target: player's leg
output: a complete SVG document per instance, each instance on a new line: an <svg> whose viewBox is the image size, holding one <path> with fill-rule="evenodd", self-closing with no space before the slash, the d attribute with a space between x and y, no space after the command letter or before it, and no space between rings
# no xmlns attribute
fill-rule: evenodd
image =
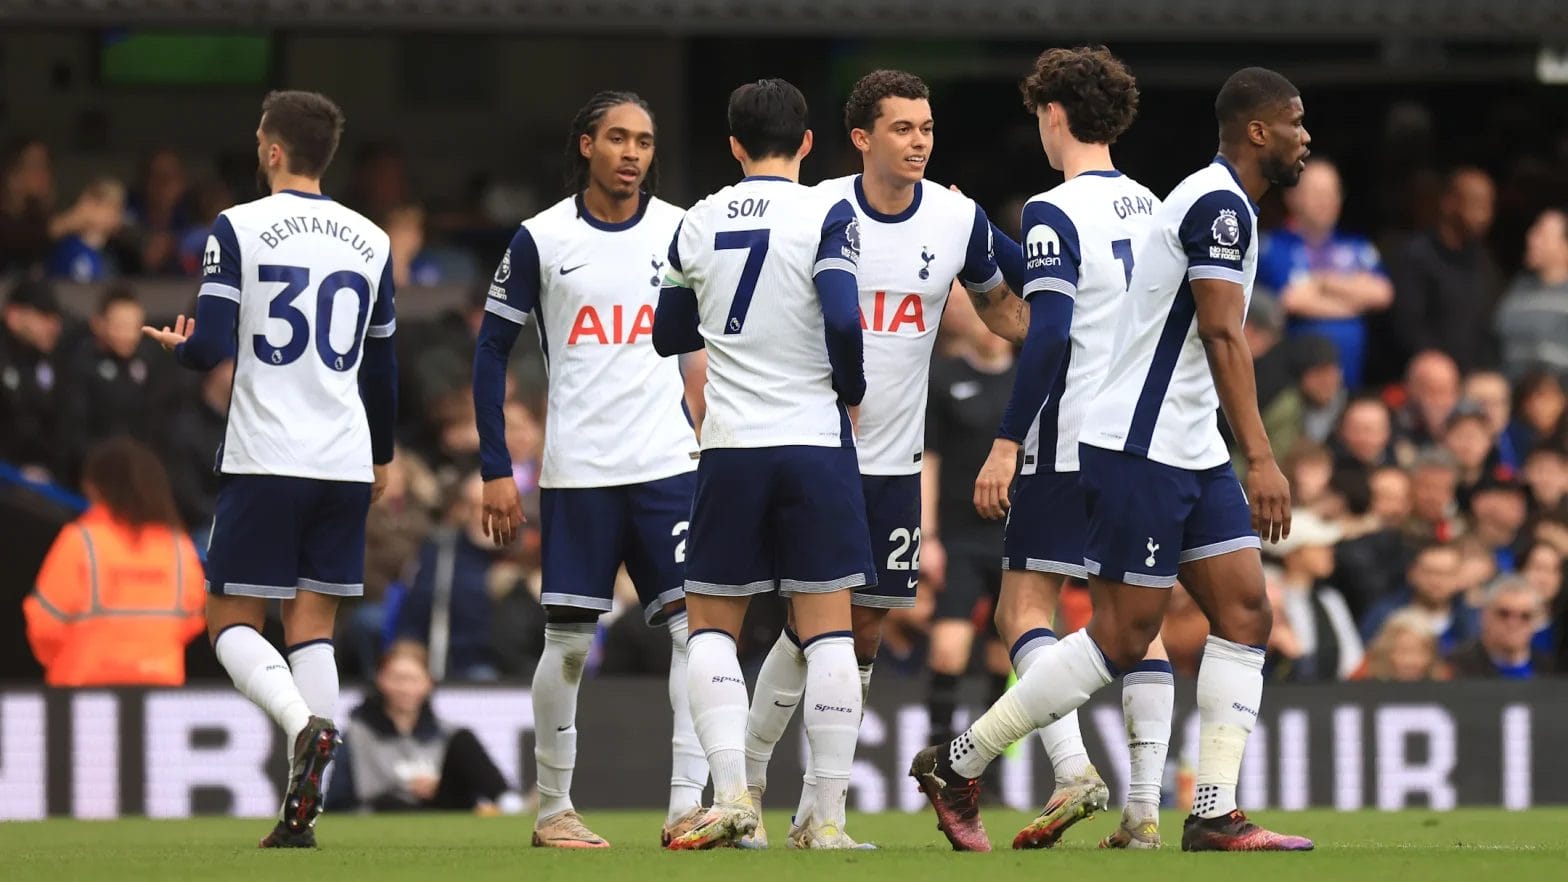
<svg viewBox="0 0 1568 882"><path fill-rule="evenodd" d="M1000 634L1011 649L1013 668L1022 678L1041 654L1058 641L1053 626L1062 588L1068 576L1082 579L1087 575L1082 562L1086 531L1086 501L1076 472L1040 472L1019 477L1012 499L1004 545L1002 588L995 619ZM1037 848L1053 846L1070 827L1107 807L1109 790L1089 761L1075 710L1038 731L1052 766L1055 780L1052 795L1039 815L1014 838L1015 847Z"/></svg>
<svg viewBox="0 0 1568 882"><path fill-rule="evenodd" d="M672 713L672 770L667 816L660 836L663 844L688 831L703 814L702 795L708 779L708 766L692 722L688 690L688 652L689 626L684 589L687 534L696 481L694 471L628 488L630 521L625 562L650 625L668 628L672 646L668 690Z"/></svg>
<svg viewBox="0 0 1568 882"><path fill-rule="evenodd" d="M932 742L949 741L954 734L953 727L963 675L967 671L973 651L976 606L984 590L975 555L948 543L945 583L934 599L927 660L929 675L927 694L927 710Z"/></svg>
<svg viewBox="0 0 1568 882"><path fill-rule="evenodd" d="M1311 840L1272 833L1248 821L1235 804L1235 791L1242 757L1261 706L1265 647L1272 624L1261 561L1260 540L1251 527L1250 512L1243 491L1229 465L1202 473L1201 497L1184 534L1181 571L1183 585L1210 622L1210 631L1198 677L1197 698L1200 719L1199 758L1194 806L1184 828L1182 850L1304 850L1312 848Z"/></svg>
<svg viewBox="0 0 1568 882"><path fill-rule="evenodd" d="M694 828L670 841L669 848L677 850L703 849L733 843L754 830L758 819L746 789L745 738L748 702L735 643L751 596L775 588L775 530L770 508L778 448L707 450L700 459L686 548L686 599L690 636L688 644L688 691L694 728L707 758L714 787L714 803Z"/></svg>
<svg viewBox="0 0 1568 882"><path fill-rule="evenodd" d="M871 554L864 495L853 448L793 448L781 468L776 507L779 542L777 555L780 589L791 597L797 629L808 664L803 717L817 779L816 802L809 810L810 822L798 845L812 848L853 848L857 845L844 834L845 804L862 710L862 696L851 621L851 591L871 584L878 578Z"/></svg>
<svg viewBox="0 0 1568 882"><path fill-rule="evenodd" d="M535 753L539 806L532 841L538 847L603 848L609 843L586 827L569 797L577 754L576 718L579 687L600 614L611 609L614 580L624 552L625 498L622 488L542 489L541 494L541 601L546 611L545 644L531 687L536 737Z"/></svg>
<svg viewBox="0 0 1568 882"><path fill-rule="evenodd" d="M1144 658L1123 676L1122 700L1130 757L1130 774L1127 800L1117 830L1100 842L1102 848L1154 849L1160 847L1159 808L1172 723L1174 695L1173 673L1162 641L1156 636Z"/></svg>
<svg viewBox="0 0 1568 882"><path fill-rule="evenodd" d="M1164 589L1175 584L1178 552L1187 514L1198 498L1197 482L1191 475L1138 457L1083 447L1083 477L1090 516L1084 554L1095 613L1088 626L1043 651L1019 683L954 741L920 752L910 770L937 810L939 825L957 850L989 850L989 844L978 818L979 775L1010 745L1035 729L1060 719L1113 679L1113 673L1141 661L1162 620L1169 595Z"/></svg>

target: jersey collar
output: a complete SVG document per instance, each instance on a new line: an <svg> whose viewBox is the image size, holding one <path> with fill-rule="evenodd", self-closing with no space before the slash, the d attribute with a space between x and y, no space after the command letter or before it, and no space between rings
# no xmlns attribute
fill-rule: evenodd
<svg viewBox="0 0 1568 882"><path fill-rule="evenodd" d="M292 189L281 189L278 193L291 195L302 198L316 200L332 201L330 197L324 194L314 193L309 193Z"/></svg>
<svg viewBox="0 0 1568 882"><path fill-rule="evenodd" d="M741 178L741 183L762 181L783 182L795 183L790 178L774 175L752 175Z"/></svg>
<svg viewBox="0 0 1568 882"><path fill-rule="evenodd" d="M1247 201L1252 211L1255 216L1261 213L1260 207L1247 193L1234 166L1222 155L1216 154L1213 162L1223 166L1236 183L1238 189Z"/></svg>
<svg viewBox="0 0 1568 882"><path fill-rule="evenodd" d="M643 217L652 197L644 191L639 191L639 203L636 213L625 221L613 223L599 219L592 215L586 207L580 191L573 197L578 217L584 222L595 229L607 232L616 232L628 230L637 225Z"/></svg>
<svg viewBox="0 0 1568 882"><path fill-rule="evenodd" d="M1089 170L1078 173L1077 177L1089 176L1111 178L1118 178L1124 176L1119 170L1111 169L1109 170Z"/></svg>
<svg viewBox="0 0 1568 882"><path fill-rule="evenodd" d="M903 222L914 216L921 203L924 181L917 182L914 189L914 196L909 206L897 214L884 214L872 208L867 201L863 187L863 175L856 175L853 184L854 195L860 209L866 217L877 222L890 224Z"/></svg>

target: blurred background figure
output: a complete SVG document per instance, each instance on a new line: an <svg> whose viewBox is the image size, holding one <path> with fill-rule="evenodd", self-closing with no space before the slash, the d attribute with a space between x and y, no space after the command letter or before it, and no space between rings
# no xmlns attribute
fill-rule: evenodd
<svg viewBox="0 0 1568 882"><path fill-rule="evenodd" d="M30 643L50 686L178 686L185 681L185 646L205 629L203 573L194 545L184 532L162 463L150 450L132 439L118 438L103 442L88 452L82 483L90 508L59 533L37 578L36 590L24 602Z"/></svg>
<svg viewBox="0 0 1568 882"><path fill-rule="evenodd" d="M1524 261L1524 272L1511 284L1498 307L1495 319L1495 331L1502 345L1502 366L1510 379L1517 380L1533 369L1545 369L1560 377L1568 373L1568 213L1554 207L1540 213L1528 231Z"/></svg>
<svg viewBox="0 0 1568 882"><path fill-rule="evenodd" d="M124 185L114 178L98 178L85 188L70 212L75 219L70 232L58 239L49 258L47 268L48 276L79 283L102 282L118 273L107 250L110 240L121 230L124 220L126 192Z"/></svg>
<svg viewBox="0 0 1568 882"><path fill-rule="evenodd" d="M382 812L420 810L470 811L480 815L519 814L525 804L471 731L452 727L435 716L430 701L434 685L428 670L423 646L401 641L393 644L381 659L371 693L350 715L344 746L338 751L326 803L330 811Z"/></svg>
<svg viewBox="0 0 1568 882"><path fill-rule="evenodd" d="M1448 679L1450 674L1438 651L1438 642L1421 613L1413 610L1402 610L1389 617L1368 648L1363 666L1353 678L1394 682L1417 682Z"/></svg>
<svg viewBox="0 0 1568 882"><path fill-rule="evenodd" d="M180 388L170 363L156 343L143 337L141 330L147 315L133 288L121 282L104 290L95 313L89 321L90 336L79 345L66 364L63 381L72 392L63 411L62 440L73 459L100 439L120 435L132 436L164 457L171 448L171 429L177 418ZM216 447L202 458L207 465L213 465Z"/></svg>
<svg viewBox="0 0 1568 882"><path fill-rule="evenodd" d="M11 463L33 480L48 480L52 477L64 478L64 471L77 465L61 445L60 426L65 398L60 382L60 341L63 324L60 308L51 285L43 280L29 280L16 284L0 309L0 460Z"/></svg>
<svg viewBox="0 0 1568 882"><path fill-rule="evenodd" d="M1509 578L1500 582L1490 590L1482 613L1479 637L1455 650L1447 659L1458 677L1528 679L1553 671L1554 661L1545 653L1532 649L1532 638L1545 616L1537 590L1525 579Z"/></svg>
<svg viewBox="0 0 1568 882"><path fill-rule="evenodd" d="M1343 531L1336 525L1310 511L1301 510L1293 514L1291 534L1287 539L1266 546L1265 552L1281 561L1275 577L1280 587L1276 616L1282 616L1295 637L1297 652L1286 679L1303 682L1345 680L1362 665L1363 644L1351 611L1343 595L1327 581L1335 572L1334 548L1343 536Z"/></svg>

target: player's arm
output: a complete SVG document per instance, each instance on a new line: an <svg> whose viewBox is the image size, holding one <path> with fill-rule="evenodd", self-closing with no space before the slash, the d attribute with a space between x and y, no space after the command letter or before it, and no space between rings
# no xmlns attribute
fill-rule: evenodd
<svg viewBox="0 0 1568 882"><path fill-rule="evenodd" d="M214 223L205 248L203 282L198 294L195 315L188 321L184 315L178 316L173 327L166 326L161 329L143 326L143 333L174 353L178 363L191 369L205 371L233 356L238 323L242 279L240 251L234 229L227 216L220 214Z"/></svg>
<svg viewBox="0 0 1568 882"><path fill-rule="evenodd" d="M1030 319L1020 354L1012 391L991 452L976 481L974 502L978 513L987 518L1003 518L1010 505L1008 493L1016 471L1019 448L1057 379L1069 344L1074 302L1081 269L1081 248L1077 228L1060 208L1045 200L1034 200L1025 205L1021 222L1026 242L1041 243L1026 263L1023 296L1030 304ZM1059 243L1057 250L1044 247L1047 241Z"/></svg>
<svg viewBox="0 0 1568 882"><path fill-rule="evenodd" d="M968 292L979 316L991 332L1018 345L1023 341L1029 323L1028 306L1014 292L1010 279L1022 284L1022 254L1017 244L995 229L980 206L975 204L974 219L966 250L966 259L958 278Z"/></svg>
<svg viewBox="0 0 1568 882"><path fill-rule="evenodd" d="M1248 464L1246 481L1254 525L1265 541L1276 541L1290 533L1290 487L1275 461L1258 405L1253 360L1244 335L1245 300L1243 258L1253 234L1251 212L1239 195L1229 191L1214 191L1196 201L1182 222L1178 233L1188 260L1187 278L1195 301L1197 328L1225 416Z"/></svg>
<svg viewBox="0 0 1568 882"><path fill-rule="evenodd" d="M685 275L680 256L680 241L685 225L684 219L677 227L669 247L666 264L666 272L655 313L652 339L656 352L665 357L695 352L704 348L704 343L700 330L700 319L696 295Z"/></svg>
<svg viewBox="0 0 1568 882"><path fill-rule="evenodd" d="M707 371L707 354L705 350L699 350L678 356L678 366L682 377L684 389L683 393L686 412L697 439L700 443L701 430L705 417L705 390Z"/></svg>
<svg viewBox="0 0 1568 882"><path fill-rule="evenodd" d="M1352 305L1357 312L1382 310L1389 307L1393 300L1393 286L1381 263L1376 247L1369 242L1363 242L1360 247L1357 269L1347 271L1326 271L1318 274L1320 284L1327 293Z"/></svg>
<svg viewBox="0 0 1568 882"><path fill-rule="evenodd" d="M378 499L385 490L387 480L385 467L394 457L398 399L398 365L394 341L396 317L392 259L388 256L367 327L359 373L360 395L365 408L370 435L375 476L372 489L372 501Z"/></svg>
<svg viewBox="0 0 1568 882"><path fill-rule="evenodd" d="M859 254L859 231L853 210L848 201L841 200L830 209L824 221L813 276L824 319L827 348L834 388L843 404L852 407L858 406L864 396L866 385L863 356L863 337L860 322L857 273Z"/></svg>
<svg viewBox="0 0 1568 882"><path fill-rule="evenodd" d="M483 525L485 532L498 546L511 542L523 521L519 493L513 477L511 458L506 444L504 411L507 364L522 325L537 306L540 282L539 253L528 228L520 226L501 261L488 292L474 359L472 385L477 430L480 437L481 474L483 478Z"/></svg>

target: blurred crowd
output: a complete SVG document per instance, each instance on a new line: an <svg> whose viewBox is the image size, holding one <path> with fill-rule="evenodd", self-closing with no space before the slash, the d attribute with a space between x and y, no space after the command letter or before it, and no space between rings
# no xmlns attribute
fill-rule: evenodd
<svg viewBox="0 0 1568 882"><path fill-rule="evenodd" d="M1561 589L1568 550L1568 215L1556 208L1512 223L1530 225L1523 254L1500 259L1491 242L1498 201L1492 179L1480 168L1456 167L1441 181L1427 228L1377 240L1339 227L1342 187L1333 163L1314 159L1261 245L1257 291L1247 323L1264 419L1296 495L1295 529L1287 541L1265 549L1275 616L1269 669L1277 680L1527 677L1568 668L1568 597ZM211 465L224 431L232 364L191 376L139 334L147 317L132 277L198 275L207 228L238 187L190 175L177 152L155 151L130 186L109 177L89 182L72 201L58 200L47 145L23 139L4 148L0 174L0 462L15 479L88 491L84 526L114 520L113 494L85 479L84 465L107 445L133 438L162 468L178 524L203 548L219 483ZM508 444L530 524L514 547L498 552L480 532L478 445L468 379L489 269L514 221L499 224L477 209L429 217L415 200L398 150L375 144L354 156L344 201L386 226L392 236L398 285L467 284L474 292L461 306L433 319L399 323L402 378L399 448L388 493L371 509L365 595L340 615L339 656L346 676L372 679L384 649L398 640L421 644L436 681L526 679L543 648L536 491L544 427L544 369L537 347L518 347L506 405ZM659 673L668 665L668 637L643 626L629 582L622 581L616 611L604 618L590 663L591 673ZM919 606L891 618L882 670L919 674L930 656L934 614L947 577L930 541ZM1164 636L1178 672L1193 675L1205 633L1204 618L1178 588ZM966 300L957 296L945 317L939 359L995 366L1002 354L961 327ZM757 603L743 640L743 660L759 664L783 619L776 599ZM82 324L63 313L54 286L59 281L108 283L92 315ZM1062 604L1062 631L1082 625L1089 605L1077 594ZM983 637L988 608L983 599L973 608L974 634ZM184 626L164 628L159 639L190 639ZM61 538L50 555L74 553ZM176 587L168 607L184 609ZM1523 267L1508 279L1500 266Z"/></svg>

